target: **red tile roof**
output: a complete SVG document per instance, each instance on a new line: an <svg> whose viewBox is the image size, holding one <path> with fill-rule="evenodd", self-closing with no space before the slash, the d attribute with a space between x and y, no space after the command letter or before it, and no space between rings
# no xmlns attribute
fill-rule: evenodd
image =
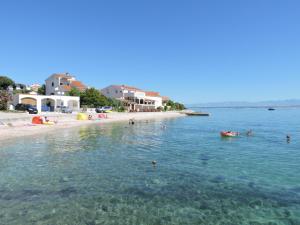
<svg viewBox="0 0 300 225"><path fill-rule="evenodd" d="M158 92L148 91L144 92L146 93L146 96L153 97L160 97L160 93Z"/></svg>
<svg viewBox="0 0 300 225"><path fill-rule="evenodd" d="M111 85L114 87L128 90L133 91L143 91L140 89L135 87L124 85Z"/></svg>
<svg viewBox="0 0 300 225"><path fill-rule="evenodd" d="M64 91L70 91L71 89L71 87L66 85L64 85L63 88Z"/></svg>
<svg viewBox="0 0 300 225"><path fill-rule="evenodd" d="M169 101L170 99L170 98L166 96L162 96L162 100L165 101Z"/></svg>
<svg viewBox="0 0 300 225"><path fill-rule="evenodd" d="M82 82L78 81L72 81L70 84L71 89L72 87L76 88L81 91L83 91L87 88Z"/></svg>
<svg viewBox="0 0 300 225"><path fill-rule="evenodd" d="M144 91L141 89L135 87L124 85L112 85L113 87L118 88L125 89L131 91L136 91L145 92L146 96L153 97L160 97L160 93L158 92L148 91Z"/></svg>
<svg viewBox="0 0 300 225"><path fill-rule="evenodd" d="M51 76L53 76L57 78L59 77L61 78L65 78L69 79L74 77L68 73L56 73Z"/></svg>
<svg viewBox="0 0 300 225"><path fill-rule="evenodd" d="M69 84L71 85L63 85L62 87L64 91L70 91L72 88L76 88L80 91L84 91L88 88L86 86L79 81L73 81Z"/></svg>

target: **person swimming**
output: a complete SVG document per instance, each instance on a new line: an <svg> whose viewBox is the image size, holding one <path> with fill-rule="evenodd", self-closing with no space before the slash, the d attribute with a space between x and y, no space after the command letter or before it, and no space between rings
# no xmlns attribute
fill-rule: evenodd
<svg viewBox="0 0 300 225"><path fill-rule="evenodd" d="M252 136L253 134L252 130L248 130L246 133L247 136Z"/></svg>

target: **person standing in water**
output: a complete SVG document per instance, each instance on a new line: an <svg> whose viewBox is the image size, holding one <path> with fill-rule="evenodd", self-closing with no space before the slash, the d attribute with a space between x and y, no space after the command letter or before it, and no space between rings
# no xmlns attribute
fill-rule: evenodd
<svg viewBox="0 0 300 225"><path fill-rule="evenodd" d="M291 139L291 136L289 135L286 136L287 143L290 143Z"/></svg>
<svg viewBox="0 0 300 225"><path fill-rule="evenodd" d="M248 130L250 131L247 131L246 135L248 136L252 136L253 134L252 130Z"/></svg>

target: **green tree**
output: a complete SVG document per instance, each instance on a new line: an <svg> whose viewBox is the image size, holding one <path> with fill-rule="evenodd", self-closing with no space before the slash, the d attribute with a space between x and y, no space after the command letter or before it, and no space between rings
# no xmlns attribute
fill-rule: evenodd
<svg viewBox="0 0 300 225"><path fill-rule="evenodd" d="M80 96L81 94L81 93L77 88L73 87L72 87L70 91L68 93L69 96Z"/></svg>
<svg viewBox="0 0 300 225"><path fill-rule="evenodd" d="M111 98L107 98L107 106L112 106L115 111L119 111L121 112L125 110L124 106L122 102L122 101L115 99Z"/></svg>
<svg viewBox="0 0 300 225"><path fill-rule="evenodd" d="M167 107L168 105L172 111L173 110L175 109L175 103L171 100L170 99L167 103Z"/></svg>
<svg viewBox="0 0 300 225"><path fill-rule="evenodd" d="M46 87L44 83L39 89L38 87L38 94L41 95L46 95Z"/></svg>
<svg viewBox="0 0 300 225"><path fill-rule="evenodd" d="M82 106L93 107L91 108L97 107L109 105L109 102L107 98L103 95L96 89L94 88L89 88L91 89L87 89L83 92L81 92L80 97L80 101Z"/></svg>
<svg viewBox="0 0 300 225"><path fill-rule="evenodd" d="M15 84L13 80L6 76L0 76L0 90L8 90L6 89L10 86L13 86Z"/></svg>
<svg viewBox="0 0 300 225"><path fill-rule="evenodd" d="M7 110L8 102L12 100L12 97L8 91L4 90L0 90L0 110Z"/></svg>
<svg viewBox="0 0 300 225"><path fill-rule="evenodd" d="M178 110L180 111L185 109L185 106L183 104L176 102L172 102L174 101L170 100L167 102L167 106L171 109L169 110Z"/></svg>
<svg viewBox="0 0 300 225"><path fill-rule="evenodd" d="M175 109L180 111L186 109L184 105L180 103L176 102L175 105Z"/></svg>

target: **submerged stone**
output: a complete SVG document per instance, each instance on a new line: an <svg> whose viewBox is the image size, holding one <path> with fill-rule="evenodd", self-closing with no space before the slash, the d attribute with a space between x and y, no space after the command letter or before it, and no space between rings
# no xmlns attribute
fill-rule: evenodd
<svg viewBox="0 0 300 225"><path fill-rule="evenodd" d="M63 189L59 191L58 190L58 194L62 197L68 197L72 194L78 193L77 192L77 190L73 187L68 187Z"/></svg>
<svg viewBox="0 0 300 225"><path fill-rule="evenodd" d="M224 176L218 175L220 176L217 176L212 179L211 180L212 183L221 183L225 181L226 180Z"/></svg>
<svg viewBox="0 0 300 225"><path fill-rule="evenodd" d="M253 188L255 188L255 183L253 182L249 182L248 185L248 187Z"/></svg>
<svg viewBox="0 0 300 225"><path fill-rule="evenodd" d="M64 183L64 182L68 182L69 180L69 178L68 177L64 177L60 179L59 182Z"/></svg>
<svg viewBox="0 0 300 225"><path fill-rule="evenodd" d="M251 201L249 204L250 207L253 208L257 209L258 208L262 206L263 204L264 203L260 200L253 200L255 201Z"/></svg>
<svg viewBox="0 0 300 225"><path fill-rule="evenodd" d="M203 202L201 203L199 208L202 210L209 210L210 208L209 204L207 202Z"/></svg>
<svg viewBox="0 0 300 225"><path fill-rule="evenodd" d="M88 225L96 225L96 221L89 221L84 224Z"/></svg>
<svg viewBox="0 0 300 225"><path fill-rule="evenodd" d="M204 161L208 161L210 158L206 155L202 154L200 157L200 160Z"/></svg>
<svg viewBox="0 0 300 225"><path fill-rule="evenodd" d="M290 217L291 216L291 212L286 209L285 209L283 213L285 217Z"/></svg>
<svg viewBox="0 0 300 225"><path fill-rule="evenodd" d="M103 210L101 211L108 212L108 207L104 205L102 205L101 209Z"/></svg>
<svg viewBox="0 0 300 225"><path fill-rule="evenodd" d="M255 221L251 221L250 220L249 225L262 225L262 223Z"/></svg>

